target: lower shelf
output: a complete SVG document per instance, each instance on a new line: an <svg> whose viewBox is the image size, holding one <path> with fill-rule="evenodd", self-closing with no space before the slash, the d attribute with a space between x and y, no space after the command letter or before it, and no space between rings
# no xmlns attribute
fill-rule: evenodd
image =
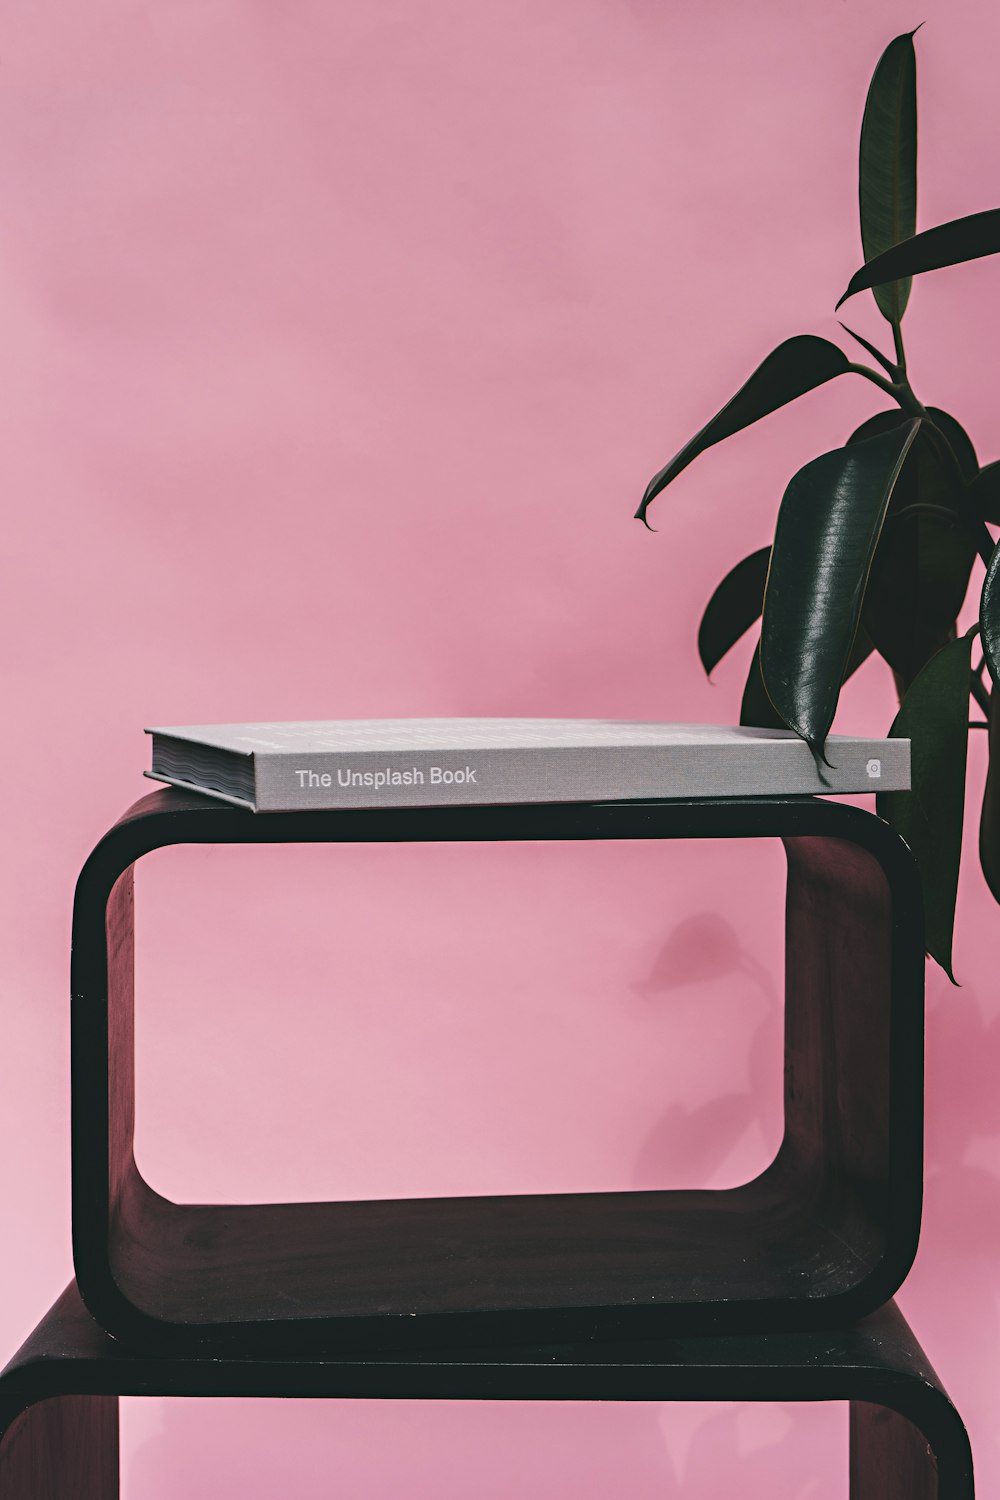
<svg viewBox="0 0 1000 1500"><path fill-rule="evenodd" d="M724 1191L633 1192L232 1206L174 1205L136 1181L128 1198L131 1217L116 1240L118 1294L129 1315L87 1297L96 1318L126 1344L194 1354L293 1356L328 1350L397 1353L408 1348L537 1343L573 1338L623 1339L743 1333L850 1323L890 1296L899 1274L882 1263L884 1246L873 1224L842 1189L811 1190L782 1153L771 1167L752 1182Z"/></svg>
<svg viewBox="0 0 1000 1500"><path fill-rule="evenodd" d="M118 1495L117 1399L120 1395L263 1397L702 1401L849 1401L851 1500L973 1500L972 1457L963 1422L897 1308L891 1303L850 1328L832 1332L451 1350L376 1356L311 1355L303 1358L212 1357L157 1353L112 1341L87 1314L74 1283L66 1291L0 1376L0 1500L54 1500L69 1493L81 1500L111 1500Z"/></svg>

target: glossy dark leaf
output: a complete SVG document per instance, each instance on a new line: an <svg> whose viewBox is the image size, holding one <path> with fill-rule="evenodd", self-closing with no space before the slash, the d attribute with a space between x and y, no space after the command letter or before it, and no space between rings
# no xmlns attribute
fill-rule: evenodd
<svg viewBox="0 0 1000 1500"><path fill-rule="evenodd" d="M972 481L969 492L969 499L976 512L983 520L1000 525L1000 461L988 465L981 470Z"/></svg>
<svg viewBox="0 0 1000 1500"><path fill-rule="evenodd" d="M741 703L739 723L745 726L788 729L767 696L760 670L760 647L759 642L755 647Z"/></svg>
<svg viewBox="0 0 1000 1500"><path fill-rule="evenodd" d="M761 614L765 584L771 548L765 547L747 556L723 578L711 597L703 615L698 634L699 655L706 674L710 674L721 659Z"/></svg>
<svg viewBox="0 0 1000 1500"><path fill-rule="evenodd" d="M945 439L957 463L960 474L966 485L971 484L979 471L977 454L971 439L966 431L953 416L935 407L927 407L927 415L931 424Z"/></svg>
<svg viewBox="0 0 1000 1500"><path fill-rule="evenodd" d="M927 660L954 635L954 623L967 594L977 542L965 516L965 483L953 450L956 446L967 464L975 461L974 449L959 425L944 413L936 413L936 421L923 423L897 483L871 569L863 613L865 626L879 651L906 688ZM910 419L901 412L884 412L862 425L848 443L903 426ZM951 434L951 442L942 440L945 430Z"/></svg>
<svg viewBox="0 0 1000 1500"><path fill-rule="evenodd" d="M857 292L901 278L995 254L1000 250L1000 209L994 209L948 222L917 234L868 262L854 274L846 291L837 303L837 307Z"/></svg>
<svg viewBox="0 0 1000 1500"><path fill-rule="evenodd" d="M893 361L885 355L873 344L841 321L840 325L848 335L852 338L874 358L890 376L895 377L897 373L897 368Z"/></svg>
<svg viewBox="0 0 1000 1500"><path fill-rule="evenodd" d="M835 713L839 692L860 618L869 571L893 489L921 422L917 421L823 455L800 470L788 484L779 511L763 610L760 664L767 693L781 717L821 755Z"/></svg>
<svg viewBox="0 0 1000 1500"><path fill-rule="evenodd" d="M989 761L980 820L979 839L980 863L989 888L996 901L1000 904L1000 693L994 688L990 700L989 725Z"/></svg>
<svg viewBox="0 0 1000 1500"><path fill-rule="evenodd" d="M767 696L760 670L759 643L755 648L743 694L739 723L743 725L770 728L787 728ZM858 630L844 674L845 683L873 652L874 647L862 628Z"/></svg>
<svg viewBox="0 0 1000 1500"><path fill-rule="evenodd" d="M951 449L963 478L968 485L979 472L978 458L972 442L967 433L953 416L937 407L927 407L926 418L942 434ZM898 408L890 408L877 413L859 426L851 435L847 442L860 441L903 425L913 419L910 415Z"/></svg>
<svg viewBox="0 0 1000 1500"><path fill-rule="evenodd" d="M986 572L980 603L980 616L981 636L986 662L995 687L1000 681L1000 544L995 548Z"/></svg>
<svg viewBox="0 0 1000 1500"><path fill-rule="evenodd" d="M916 170L917 148L916 66L912 32L891 40L881 57L871 81L863 117L859 157L859 194L862 246L866 262L870 262L900 242L913 236L916 228ZM906 307L910 288L909 278L874 286L874 297L881 312L892 323L898 324Z"/></svg>
<svg viewBox="0 0 1000 1500"><path fill-rule="evenodd" d="M648 505L702 451L752 424L764 416L850 369L850 362L842 350L827 340L811 335L802 335L786 340L767 357L732 398L706 426L701 429L649 483L635 517L646 523Z"/></svg>
<svg viewBox="0 0 1000 1500"><path fill-rule="evenodd" d="M880 653L897 675L905 690L930 658L955 634L956 622L967 592L976 550L959 518L942 515L910 512L898 519L889 516L871 571L863 620Z"/></svg>
<svg viewBox="0 0 1000 1500"><path fill-rule="evenodd" d="M920 873L924 896L926 949L952 979L952 940L963 826L968 733L971 638L967 635L943 647L921 671L909 689L890 731L890 736L911 739L911 791L883 793L877 799L877 811L899 832L913 851Z"/></svg>
<svg viewBox="0 0 1000 1500"><path fill-rule="evenodd" d="M861 665L865 662L875 649L873 643L862 625L858 628L844 673L844 683L848 680Z"/></svg>

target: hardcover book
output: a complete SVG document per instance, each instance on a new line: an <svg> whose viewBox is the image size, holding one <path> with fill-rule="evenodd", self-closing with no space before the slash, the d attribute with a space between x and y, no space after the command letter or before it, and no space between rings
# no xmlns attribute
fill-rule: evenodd
<svg viewBox="0 0 1000 1500"><path fill-rule="evenodd" d="M261 812L359 807L631 800L851 793L909 788L910 741L829 736L826 766L816 760L807 745L793 732L747 727L591 720L474 718L360 720L183 726L147 729L153 740L150 777Z"/></svg>

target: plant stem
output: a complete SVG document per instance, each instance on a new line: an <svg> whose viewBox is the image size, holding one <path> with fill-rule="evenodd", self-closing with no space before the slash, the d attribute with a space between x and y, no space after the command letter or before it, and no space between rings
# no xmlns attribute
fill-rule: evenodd
<svg viewBox="0 0 1000 1500"><path fill-rule="evenodd" d="M889 390L902 409L917 417L927 417L926 409L916 396L904 371L901 371L900 380L890 383Z"/></svg>
<svg viewBox="0 0 1000 1500"><path fill-rule="evenodd" d="M905 380L906 374L906 361L899 319L892 321L892 327L896 357L897 370L900 378Z"/></svg>
<svg viewBox="0 0 1000 1500"><path fill-rule="evenodd" d="M897 317L891 321L896 359L896 379L890 383L890 392L902 408L915 416L926 416L926 410L913 391L907 376L906 358L900 321Z"/></svg>
<svg viewBox="0 0 1000 1500"><path fill-rule="evenodd" d="M864 366L852 365L852 369L872 380L895 399L902 409L914 416L927 418L928 414L926 409L915 395L905 371L905 359L901 333L894 322L893 327L897 355L899 380L887 381ZM984 521L974 512L963 490L963 502L961 508L974 540L979 556L988 567L996 544ZM946 437L941 434L947 446L951 447Z"/></svg>
<svg viewBox="0 0 1000 1500"><path fill-rule="evenodd" d="M979 554L985 565L989 567L995 548L994 540L987 527L978 517L970 516L969 519L975 531L976 543Z"/></svg>
<svg viewBox="0 0 1000 1500"><path fill-rule="evenodd" d="M970 693L989 720L990 714L990 695L977 673L973 671L970 681Z"/></svg>
<svg viewBox="0 0 1000 1500"><path fill-rule="evenodd" d="M891 380L865 365L851 362L849 368L852 372L860 374L891 396L903 410L917 417L927 417L926 409L916 397L905 375L899 380Z"/></svg>
<svg viewBox="0 0 1000 1500"><path fill-rule="evenodd" d="M899 319L891 321L896 358L895 379L887 379L868 367L852 363L851 369L867 378L892 397L902 409L916 417L928 417L926 409L915 395L906 372L906 359ZM991 695L984 684L981 676L986 656L970 674L970 694L987 718L985 723L970 721L969 728L989 728ZM986 525L966 507L966 516L975 537L978 552L988 567L994 550L994 541ZM916 504L906 510L938 510L942 507ZM897 690L901 702L904 695L897 676Z"/></svg>
<svg viewBox="0 0 1000 1500"><path fill-rule="evenodd" d="M891 395L895 394L896 386L888 377L880 374L869 367L859 363L850 362L848 368L853 372L861 375L876 385L885 392Z"/></svg>

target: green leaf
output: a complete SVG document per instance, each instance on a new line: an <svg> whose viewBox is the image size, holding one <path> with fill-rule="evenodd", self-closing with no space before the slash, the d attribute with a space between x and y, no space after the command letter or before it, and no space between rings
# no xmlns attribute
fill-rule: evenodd
<svg viewBox="0 0 1000 1500"><path fill-rule="evenodd" d="M994 684L1000 683L1000 544L994 550L987 569L982 591L980 607L981 636L986 662Z"/></svg>
<svg viewBox="0 0 1000 1500"><path fill-rule="evenodd" d="M876 647L906 687L936 651L955 635L954 624L967 594L977 542L967 518L965 484L953 446L974 463L976 456L964 431L945 413L936 413L936 421L923 423L896 485L872 565L862 619ZM863 424L847 442L863 441L875 433L901 427L911 419L901 412L885 412ZM937 422L946 430L953 429L952 442L945 441Z"/></svg>
<svg viewBox="0 0 1000 1500"><path fill-rule="evenodd" d="M983 520L996 524L1000 523L1000 461L985 466L976 476L970 485L969 498L976 512Z"/></svg>
<svg viewBox="0 0 1000 1500"><path fill-rule="evenodd" d="M932 426L943 436L951 450L964 483L969 486L979 471L978 458L971 439L965 430L954 417L938 408L927 407L927 414Z"/></svg>
<svg viewBox="0 0 1000 1500"><path fill-rule="evenodd" d="M1000 209L994 209L947 222L913 236L870 261L856 272L836 307L859 291L906 277L991 255L1000 251Z"/></svg>
<svg viewBox="0 0 1000 1500"><path fill-rule="evenodd" d="M853 339L871 355L893 379L897 378L898 372L897 367L893 361L885 355L873 344L842 322L839 324L849 336Z"/></svg>
<svg viewBox="0 0 1000 1500"><path fill-rule="evenodd" d="M848 680L859 667L865 662L875 649L871 640L863 626L859 626L844 673L844 683Z"/></svg>
<svg viewBox="0 0 1000 1500"><path fill-rule="evenodd" d="M741 725L769 728L787 728L768 697L764 685L760 670L760 649L759 642L755 648L743 695L739 721ZM845 682L872 653L873 649L872 643L863 630L859 628L844 675Z"/></svg>
<svg viewBox="0 0 1000 1500"><path fill-rule="evenodd" d="M952 966L952 940L962 838L966 774L972 634L945 645L920 672L907 693L890 730L890 737L911 739L911 791L883 793L877 799L877 812L901 834L912 850L919 869L924 896L926 949L954 982Z"/></svg>
<svg viewBox="0 0 1000 1500"><path fill-rule="evenodd" d="M916 175L917 141L916 64L912 32L896 37L884 51L871 80L862 123L859 158L859 201L863 252L867 263L914 234L916 226ZM880 311L889 322L898 325L906 307L911 281L907 278L874 287L874 296Z"/></svg>
<svg viewBox="0 0 1000 1500"><path fill-rule="evenodd" d="M977 550L959 517L911 511L899 517L888 517L870 575L864 615L865 625L878 650L906 688L927 662L955 634L956 622L967 592Z"/></svg>
<svg viewBox="0 0 1000 1500"><path fill-rule="evenodd" d="M647 524L646 515L649 504L702 451L741 430L814 388L850 370L850 362L843 351L829 341L813 335L802 335L785 340L766 358L725 406L652 479L646 489L635 517Z"/></svg>
<svg viewBox="0 0 1000 1500"><path fill-rule="evenodd" d="M762 673L767 693L781 717L821 755L835 713L839 692L859 622L870 567L894 487L921 422L916 420L879 436L826 453L805 466L790 481L780 506L764 601L761 644Z"/></svg>
<svg viewBox="0 0 1000 1500"><path fill-rule="evenodd" d="M747 556L725 576L712 595L704 612L698 632L698 651L706 674L710 675L716 665L761 614L764 590L771 549L767 546Z"/></svg>
<svg viewBox="0 0 1000 1500"><path fill-rule="evenodd" d="M988 742L989 746L989 761L980 820L979 839L980 864L988 886L995 900L1000 904L1000 695L995 688L990 697Z"/></svg>
<svg viewBox="0 0 1000 1500"><path fill-rule="evenodd" d="M759 642L755 647L742 699L739 723L745 726L788 729L771 702L766 692L760 670L760 647Z"/></svg>
<svg viewBox="0 0 1000 1500"><path fill-rule="evenodd" d="M979 472L978 460L975 449L968 434L953 416L935 407L926 407L926 420L941 433L950 447L964 481L969 484ZM853 432L847 442L859 441L890 430L912 420L911 416L898 408L892 408L876 413Z"/></svg>

